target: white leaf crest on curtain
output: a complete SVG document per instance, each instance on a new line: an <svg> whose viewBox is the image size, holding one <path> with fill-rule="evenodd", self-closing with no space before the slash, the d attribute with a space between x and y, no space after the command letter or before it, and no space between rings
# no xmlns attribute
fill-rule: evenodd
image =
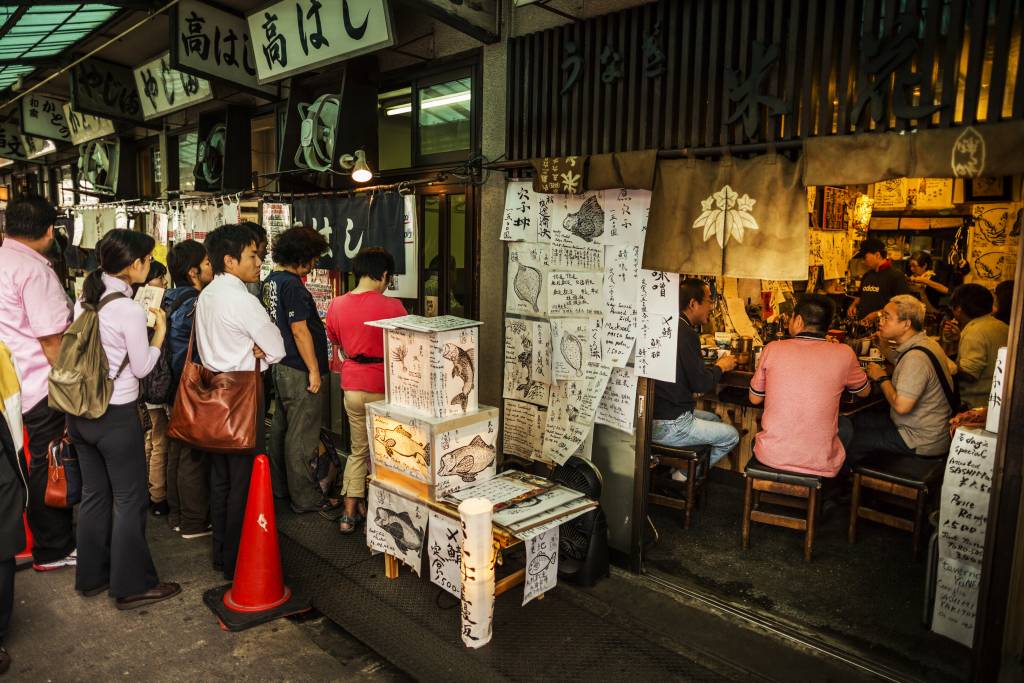
<svg viewBox="0 0 1024 683"><path fill-rule="evenodd" d="M760 228L750 212L757 201L746 194L740 196L728 184L701 202L702 212L692 226L696 229L703 229L703 240L708 241L711 237L715 237L720 247L724 247L731 236L738 242L742 242L745 229L756 230Z"/></svg>

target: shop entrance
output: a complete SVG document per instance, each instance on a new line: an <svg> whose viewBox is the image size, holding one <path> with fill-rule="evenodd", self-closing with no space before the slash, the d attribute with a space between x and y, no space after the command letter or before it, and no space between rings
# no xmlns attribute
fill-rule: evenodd
<svg viewBox="0 0 1024 683"><path fill-rule="evenodd" d="M417 312L428 317L446 315L472 318L476 313L476 287L477 275L474 242L474 187L464 185L439 185L421 188L417 196L419 236L419 262L421 286Z"/></svg>

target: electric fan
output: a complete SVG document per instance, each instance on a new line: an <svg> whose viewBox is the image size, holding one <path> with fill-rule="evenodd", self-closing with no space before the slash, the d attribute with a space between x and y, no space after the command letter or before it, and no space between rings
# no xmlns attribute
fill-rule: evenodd
<svg viewBox="0 0 1024 683"><path fill-rule="evenodd" d="M340 99L338 95L327 94L319 96L312 104L302 103L297 104L298 115L302 118L299 143L295 156L295 163L297 167L313 171L324 172L330 168L334 157L334 148L340 108Z"/></svg>
<svg viewBox="0 0 1024 683"><path fill-rule="evenodd" d="M609 575L608 534L607 522L603 510L598 507L560 526L559 559L558 576L590 587L599 579ZM554 469L551 479L562 485L580 492L591 498L599 499L602 491L602 480L600 472L592 462L573 456L568 460Z"/></svg>
<svg viewBox="0 0 1024 683"><path fill-rule="evenodd" d="M226 134L227 128L224 123L218 123L211 128L204 140L199 142L197 150L197 160L193 172L195 177L204 181L210 189L220 189L222 184L226 149Z"/></svg>
<svg viewBox="0 0 1024 683"><path fill-rule="evenodd" d="M118 143L113 141L94 140L79 146L78 175L80 184L88 184L93 190L102 194L115 194L117 182Z"/></svg>

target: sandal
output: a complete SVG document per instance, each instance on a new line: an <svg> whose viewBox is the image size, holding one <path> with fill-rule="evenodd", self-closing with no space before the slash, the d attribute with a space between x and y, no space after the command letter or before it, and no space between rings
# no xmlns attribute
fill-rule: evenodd
<svg viewBox="0 0 1024 683"><path fill-rule="evenodd" d="M350 534L356 531L359 524L363 522L365 518L361 518L358 514L356 517L351 517L343 513L339 519L339 532L343 534Z"/></svg>

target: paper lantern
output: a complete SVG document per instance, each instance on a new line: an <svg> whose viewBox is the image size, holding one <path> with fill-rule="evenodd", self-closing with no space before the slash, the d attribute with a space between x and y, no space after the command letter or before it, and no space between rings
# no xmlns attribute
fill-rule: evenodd
<svg viewBox="0 0 1024 683"><path fill-rule="evenodd" d="M493 504L487 498L470 498L460 503L459 508L464 538L462 550L461 575L462 589L461 629L463 642L468 648L479 648L491 641L495 587L495 564L496 554L492 536L492 514Z"/></svg>

